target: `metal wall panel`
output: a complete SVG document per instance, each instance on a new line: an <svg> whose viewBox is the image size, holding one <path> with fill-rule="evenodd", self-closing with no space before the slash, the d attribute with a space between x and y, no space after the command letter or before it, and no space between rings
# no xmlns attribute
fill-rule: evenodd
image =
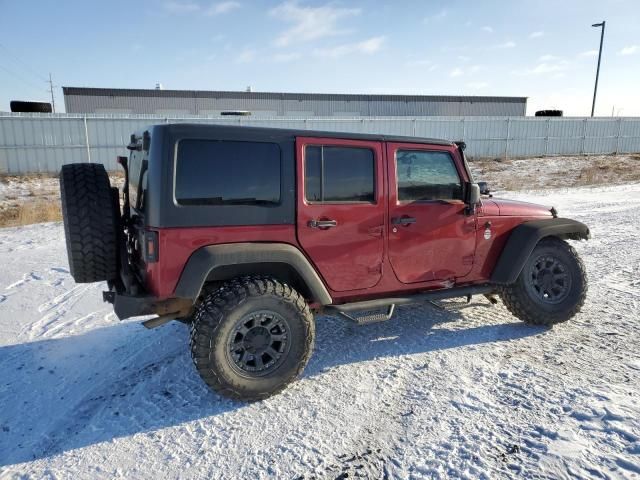
<svg viewBox="0 0 640 480"><path fill-rule="evenodd" d="M525 116L527 97L445 96L413 95L310 94L259 92L245 92L103 89L63 87L66 111L72 113L89 114L93 113L126 112L137 114L198 115L227 110L246 110L259 115L291 116L296 111L304 112L304 116L324 117L349 112L358 116Z"/></svg>
<svg viewBox="0 0 640 480"><path fill-rule="evenodd" d="M92 161L105 164L109 170L119 169L114 159L118 155L126 155L130 134L153 124L172 122L255 126L343 132L368 133L462 140L467 143L467 153L470 158L489 157L522 157L548 155L633 153L640 152L640 118L588 118L458 117L361 117L357 118L319 117L302 118L288 117L263 118L257 117L205 117L175 118L139 115L12 114L3 112L0 116L0 173L13 174L40 172L56 173L64 163Z"/></svg>

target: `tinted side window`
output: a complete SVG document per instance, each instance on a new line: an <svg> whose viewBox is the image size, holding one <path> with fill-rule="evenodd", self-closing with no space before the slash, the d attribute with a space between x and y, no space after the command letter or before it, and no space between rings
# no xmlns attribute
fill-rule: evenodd
<svg viewBox="0 0 640 480"><path fill-rule="evenodd" d="M279 145L271 143L199 140L181 140L178 144L175 172L175 197L178 203L185 205L226 205L277 204L280 200L281 163Z"/></svg>
<svg viewBox="0 0 640 480"><path fill-rule="evenodd" d="M305 146L305 197L308 202L375 202L374 178L375 164L373 151L367 148L327 146Z"/></svg>
<svg viewBox="0 0 640 480"><path fill-rule="evenodd" d="M139 195L138 188L141 170L144 152L140 150L135 150L131 152L128 164L129 174L129 181L130 201L132 206L135 206ZM146 174L143 181L146 177Z"/></svg>
<svg viewBox="0 0 640 480"><path fill-rule="evenodd" d="M425 151L398 150L396 154L396 167L398 183L398 201L444 200L462 199L462 185L451 156L447 152Z"/></svg>

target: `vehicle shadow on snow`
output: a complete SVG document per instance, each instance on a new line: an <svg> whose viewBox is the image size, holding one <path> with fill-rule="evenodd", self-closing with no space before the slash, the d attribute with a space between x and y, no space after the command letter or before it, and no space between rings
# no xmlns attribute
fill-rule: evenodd
<svg viewBox="0 0 640 480"><path fill-rule="evenodd" d="M3 373L0 388L0 466L50 457L67 451L119 438L141 434L162 444L157 432L161 429L247 407L245 403L230 400L209 391L194 370L188 349L188 326L175 322L157 330L147 331L136 322L127 322L77 335L0 347L0 368ZM303 377L318 376L332 367L380 358L437 351L469 345L507 341L541 333L546 329L528 327L520 323L490 324L465 328L461 312L425 307L400 308L393 321L361 327L333 317L317 317L316 348ZM197 423L190 427L193 435L212 435L211 425ZM449 322L456 328L444 328Z"/></svg>
<svg viewBox="0 0 640 480"><path fill-rule="evenodd" d="M397 309L394 319L385 322L359 326L337 317L321 317L317 319L317 336L316 349L305 371L305 376L313 376L338 365L349 364L380 358L433 352L467 346L514 340L544 333L549 328L529 326L515 319L512 323L490 324L467 326L463 314L467 307L452 309L439 309L426 304L421 306L405 306ZM488 303L475 303L468 305L476 309L472 317L478 316L479 307L483 309L482 317L491 318L494 308Z"/></svg>

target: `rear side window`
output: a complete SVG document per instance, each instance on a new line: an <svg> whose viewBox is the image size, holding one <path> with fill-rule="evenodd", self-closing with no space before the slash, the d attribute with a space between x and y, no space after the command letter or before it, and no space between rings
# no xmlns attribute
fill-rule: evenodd
<svg viewBox="0 0 640 480"><path fill-rule="evenodd" d="M396 154L396 166L398 186L398 201L457 200L462 200L462 184L452 158L447 152L426 151L398 150Z"/></svg>
<svg viewBox="0 0 640 480"><path fill-rule="evenodd" d="M140 184L140 177L143 159L145 153L141 150L135 150L131 152L128 165L129 175L129 181L130 201L132 206L136 206L138 202L138 197L142 197L144 196L142 192L146 189L146 173L143 174L142 184ZM138 187L141 186L141 192L138 192Z"/></svg>
<svg viewBox="0 0 640 480"><path fill-rule="evenodd" d="M184 205L264 205L280 203L281 158L279 145L273 143L201 140L181 140L178 144L175 169L175 198L178 203Z"/></svg>
<svg viewBox="0 0 640 480"><path fill-rule="evenodd" d="M364 202L373 203L375 199L374 183L375 173L375 163L373 151L367 148L328 146L305 146L305 197L307 201L315 203L332 203L347 202L351 203Z"/></svg>

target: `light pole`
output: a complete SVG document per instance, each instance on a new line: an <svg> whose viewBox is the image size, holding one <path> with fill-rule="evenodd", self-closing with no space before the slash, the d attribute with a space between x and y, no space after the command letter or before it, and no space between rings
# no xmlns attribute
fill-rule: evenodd
<svg viewBox="0 0 640 480"><path fill-rule="evenodd" d="M593 24L592 27L601 27L601 35L598 59L597 69L595 83L591 115L592 118L594 115L597 91L600 66L601 60L602 51L605 26L606 22L602 21L601 23Z"/></svg>

